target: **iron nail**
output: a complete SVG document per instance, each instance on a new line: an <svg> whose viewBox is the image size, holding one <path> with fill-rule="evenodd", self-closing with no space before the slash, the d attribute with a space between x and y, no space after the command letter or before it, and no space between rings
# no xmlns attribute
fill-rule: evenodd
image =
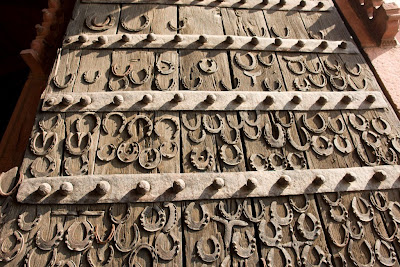
<svg viewBox="0 0 400 267"><path fill-rule="evenodd" d="M279 186L283 187L284 188L290 185L291 181L292 180L290 176L286 175L282 175L278 180L277 182Z"/></svg>
<svg viewBox="0 0 400 267"><path fill-rule="evenodd" d="M236 102L240 104L246 101L246 96L242 94L238 94L235 99L235 103Z"/></svg>
<svg viewBox="0 0 400 267"><path fill-rule="evenodd" d="M324 3L322 2L318 2L317 7L320 8L324 7Z"/></svg>
<svg viewBox="0 0 400 267"><path fill-rule="evenodd" d="M275 102L275 98L272 96L266 96L264 100L264 101L267 105L271 105Z"/></svg>
<svg viewBox="0 0 400 267"><path fill-rule="evenodd" d="M322 41L321 42L319 46L321 49L325 49L328 48L328 42L324 40Z"/></svg>
<svg viewBox="0 0 400 267"><path fill-rule="evenodd" d="M385 171L381 170L377 170L377 172L376 170L373 176L373 179L379 182L381 182L387 179L387 173Z"/></svg>
<svg viewBox="0 0 400 267"><path fill-rule="evenodd" d="M298 43L297 41L296 46L300 47L304 47L305 46L305 42L302 40L298 40Z"/></svg>
<svg viewBox="0 0 400 267"><path fill-rule="evenodd" d="M319 186L323 184L326 180L325 176L321 175L316 175L316 176L313 181L313 184Z"/></svg>
<svg viewBox="0 0 400 267"><path fill-rule="evenodd" d="M302 100L302 97L298 95L294 95L291 100L292 103L296 104L300 104Z"/></svg>
<svg viewBox="0 0 400 267"><path fill-rule="evenodd" d="M349 104L353 99L350 95L344 95L341 100L341 102L345 104Z"/></svg>
<svg viewBox="0 0 400 267"><path fill-rule="evenodd" d="M234 42L234 37L229 35L228 37L227 35L225 42L229 44L233 44Z"/></svg>
<svg viewBox="0 0 400 267"><path fill-rule="evenodd" d="M301 0L299 4L300 7L305 7L306 5L306 1L305 0Z"/></svg>
<svg viewBox="0 0 400 267"><path fill-rule="evenodd" d="M72 193L73 189L73 185L69 182L63 182L60 186L60 190L59 188L60 194L65 196L71 193Z"/></svg>
<svg viewBox="0 0 400 267"><path fill-rule="evenodd" d="M79 103L81 104L79 105L86 106L88 105L91 104L92 100L90 96L84 95L86 96L82 96Z"/></svg>
<svg viewBox="0 0 400 267"><path fill-rule="evenodd" d="M253 36L250 42L250 43L254 45L258 45L260 41L259 38L260 37L254 36Z"/></svg>
<svg viewBox="0 0 400 267"><path fill-rule="evenodd" d="M328 98L325 96L320 96L318 100L317 101L318 104L322 106L326 104L328 102Z"/></svg>
<svg viewBox="0 0 400 267"><path fill-rule="evenodd" d="M124 34L124 36L123 34L121 40L125 42L130 42L131 39L129 35Z"/></svg>
<svg viewBox="0 0 400 267"><path fill-rule="evenodd" d="M251 190L255 189L258 185L258 180L255 178L251 178L247 179L246 187Z"/></svg>
<svg viewBox="0 0 400 267"><path fill-rule="evenodd" d="M277 47L278 46L282 45L283 42L281 38L275 38L274 43Z"/></svg>
<svg viewBox="0 0 400 267"><path fill-rule="evenodd" d="M47 99L46 100L45 102L47 106L53 106L57 104L57 99L55 97L51 97Z"/></svg>
<svg viewBox="0 0 400 267"><path fill-rule="evenodd" d="M178 193L184 190L186 186L185 181L181 179L178 179L173 182L173 191L176 193Z"/></svg>
<svg viewBox="0 0 400 267"><path fill-rule="evenodd" d="M41 183L38 188L37 191L40 196L45 196L50 194L52 188L50 184L46 183Z"/></svg>
<svg viewBox="0 0 400 267"><path fill-rule="evenodd" d="M374 103L376 100L376 99L375 95L369 95L366 97L366 101L370 103Z"/></svg>
<svg viewBox="0 0 400 267"><path fill-rule="evenodd" d="M207 36L205 35L200 35L198 41L203 44L207 42L208 40L207 41Z"/></svg>
<svg viewBox="0 0 400 267"><path fill-rule="evenodd" d="M205 100L205 102L209 104L213 104L216 100L217 98L215 94L211 94L207 95L207 96Z"/></svg>
<svg viewBox="0 0 400 267"><path fill-rule="evenodd" d="M217 190L222 188L223 186L224 188L225 183L224 179L219 177L218 177L216 178L215 178L212 184L212 187Z"/></svg>
<svg viewBox="0 0 400 267"><path fill-rule="evenodd" d="M151 187L148 181L144 180L142 180L138 182L136 189L138 193L143 195L147 193L151 190Z"/></svg>
<svg viewBox="0 0 400 267"><path fill-rule="evenodd" d="M348 43L344 41L342 42L337 46L342 49L346 49L348 44L346 44Z"/></svg>
<svg viewBox="0 0 400 267"><path fill-rule="evenodd" d="M117 105L121 105L124 101L124 99L122 95L117 95L115 96L114 96L113 100L113 104Z"/></svg>
<svg viewBox="0 0 400 267"><path fill-rule="evenodd" d="M71 95L66 95L64 96L63 96L62 100L62 104L67 105L71 105L73 103L74 99Z"/></svg>
<svg viewBox="0 0 400 267"><path fill-rule="evenodd" d="M347 172L343 178L346 182L350 183L356 181L356 176L353 172L349 172L348 174Z"/></svg>
<svg viewBox="0 0 400 267"><path fill-rule="evenodd" d="M177 42L182 42L183 40L183 39L182 35L178 34L177 33L174 37L174 41Z"/></svg>
<svg viewBox="0 0 400 267"><path fill-rule="evenodd" d="M156 35L153 33L149 33L148 35L147 33L147 37L146 40L150 42L157 40L156 39Z"/></svg>
<svg viewBox="0 0 400 267"><path fill-rule="evenodd" d="M106 44L108 42L108 38L105 36L99 36L98 38L98 42L101 44Z"/></svg>
<svg viewBox="0 0 400 267"><path fill-rule="evenodd" d="M176 102L182 102L184 99L184 95L181 93L176 93L174 96L173 101Z"/></svg>
<svg viewBox="0 0 400 267"><path fill-rule="evenodd" d="M78 37L78 41L81 43L84 43L88 41L89 39L90 38L86 35L81 35Z"/></svg>
<svg viewBox="0 0 400 267"><path fill-rule="evenodd" d="M286 4L286 0L280 0L279 3L280 6L284 6Z"/></svg>
<svg viewBox="0 0 400 267"><path fill-rule="evenodd" d="M148 104L152 102L153 100L153 96L150 94L145 94L142 99L141 101L145 104Z"/></svg>
<svg viewBox="0 0 400 267"><path fill-rule="evenodd" d="M104 195L108 193L110 191L111 187L109 183L110 182L104 181L99 181L101 182L97 183L95 191L100 195Z"/></svg>

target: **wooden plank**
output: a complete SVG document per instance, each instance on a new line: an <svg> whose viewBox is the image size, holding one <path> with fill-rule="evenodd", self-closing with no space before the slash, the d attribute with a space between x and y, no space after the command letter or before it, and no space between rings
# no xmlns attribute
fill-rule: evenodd
<svg viewBox="0 0 400 267"><path fill-rule="evenodd" d="M179 56L177 51L166 51L162 52L157 52L155 55L155 64L156 66L153 85L152 88L153 90L170 91L174 91L179 90L179 67L180 69L179 62Z"/></svg>

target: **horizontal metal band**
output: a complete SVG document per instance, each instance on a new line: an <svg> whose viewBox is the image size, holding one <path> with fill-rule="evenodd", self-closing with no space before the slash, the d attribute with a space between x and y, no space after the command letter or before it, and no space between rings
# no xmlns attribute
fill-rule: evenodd
<svg viewBox="0 0 400 267"><path fill-rule="evenodd" d="M161 0L82 0L83 3L108 3L112 4L115 3L138 4L163 4L185 6L202 6L226 8L244 9L271 10L294 11L311 11L316 12L329 11L333 10L333 4L329 1L312 1L290 0L266 0L262 1L258 0L201 0L194 1L184 0L167 0L169 1Z"/></svg>
<svg viewBox="0 0 400 267"><path fill-rule="evenodd" d="M152 111L156 110L163 111L190 111L194 110L205 111L256 110L291 110L298 111L321 110L340 110L369 109L386 108L387 104L382 93L375 91L345 92L265 92L243 91L170 91L166 92L158 91L127 91L123 92L103 92L60 94L46 94L42 104L42 111L74 112L97 111ZM346 100L350 101L346 105Z"/></svg>
<svg viewBox="0 0 400 267"><path fill-rule="evenodd" d="M400 188L399 176L400 172L400 166L380 166L378 167L365 167L326 169L267 171L258 172L194 173L138 174L104 175L95 175L68 177L69 176L58 177L25 179L20 186L17 196L19 202L39 204L78 204L101 203L128 202L173 201L209 199L216 199L294 195L306 193L314 193L386 189Z"/></svg>
<svg viewBox="0 0 400 267"><path fill-rule="evenodd" d="M230 36L228 39L226 35L180 35L163 35L150 33L152 34L127 34L101 35L95 34L91 35L85 34L66 37L63 44L63 48L74 49L141 49L156 49L171 50L175 49L202 50L207 50L211 49L216 50L235 50L258 51L276 51L314 53L340 53L345 54L358 53L358 49L353 43L340 41L335 41L308 39L288 39L259 37L239 36Z"/></svg>

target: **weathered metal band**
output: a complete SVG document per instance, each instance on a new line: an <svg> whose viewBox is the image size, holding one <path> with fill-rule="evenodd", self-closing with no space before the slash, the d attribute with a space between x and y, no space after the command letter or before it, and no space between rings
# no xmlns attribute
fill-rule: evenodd
<svg viewBox="0 0 400 267"><path fill-rule="evenodd" d="M222 199L252 197L259 197L329 192L386 189L400 188L400 166L393 166L389 166L301 170L293 170L258 172L251 171L247 172L221 173L186 173L146 174L100 175L95 175L68 177L69 176L58 177L25 179L20 186L17 196L18 202L41 204L66 203L77 204L100 203L129 202L174 201L208 199ZM101 182L108 182L110 186L107 194L101 195L96 192L96 186ZM67 182L71 183L74 189L66 196L59 192L61 184ZM50 185L51 189L46 196L42 197L37 191L39 186L45 184ZM137 187L139 183L146 183L150 186L145 194L139 194ZM183 189L177 193L173 188L174 181L180 180ZM352 174L355 180L347 183L346 174ZM381 178L383 173L386 179L379 181L375 177L378 171ZM221 178L218 188L213 183L216 178ZM289 181L287 185L281 181L282 177ZM318 183L323 180L322 184Z"/></svg>
<svg viewBox="0 0 400 267"><path fill-rule="evenodd" d="M386 108L387 104L381 92L374 91L352 92L260 92L241 91L239 92L204 91L171 91L167 92L155 91L127 91L123 92L107 92L85 93L57 94L47 94L42 105L42 111L80 112L91 111L152 111L157 110L161 111L166 110L184 111L197 110L218 110L222 111L237 110L293 110L298 111L321 110L345 110ZM81 104L81 97L91 98L90 104L85 106ZM344 96L349 96L352 100L349 104L345 104L342 100ZM369 96L374 96L375 102L371 103L366 100ZM69 105L64 104L63 99L66 98L72 99ZM299 95L300 103L296 104L292 99ZM327 102L323 105L318 103L322 96ZM213 103L207 102L207 98L212 98L216 100ZM182 98L179 102L175 101L177 95ZM142 99L151 98L150 104ZM116 97L123 102L114 103Z"/></svg>
<svg viewBox="0 0 400 267"><path fill-rule="evenodd" d="M335 41L308 39L283 39L260 37L238 36L231 36L233 39L233 43L226 42L227 35L207 35L204 40L198 35L191 35L185 34L179 35L180 41L176 42L175 35L168 35L152 34L151 41L148 40L148 35L144 34L122 34L108 35L88 34L86 35L76 35L66 37L63 44L63 48L74 49L153 49L173 50L177 49L200 50L235 50L258 51L276 51L314 53L345 54L358 53L358 49L354 44L349 42L343 48L343 41ZM100 43L98 37L102 37ZM257 37L257 41L253 40ZM300 40L301 45L298 44ZM202 40L200 43L199 38Z"/></svg>
<svg viewBox="0 0 400 267"><path fill-rule="evenodd" d="M329 1L304 1L304 3L299 0L287 0L283 1L277 0L264 1L256 0L223 0L219 1L213 0L199 0L195 1L183 0L170 0L168 1L162 0L91 0L82 0L83 3L115 3L138 4L163 4L185 6L200 6L215 7L226 8L245 9L268 10L295 11L307 11L320 12L333 10L333 4Z"/></svg>

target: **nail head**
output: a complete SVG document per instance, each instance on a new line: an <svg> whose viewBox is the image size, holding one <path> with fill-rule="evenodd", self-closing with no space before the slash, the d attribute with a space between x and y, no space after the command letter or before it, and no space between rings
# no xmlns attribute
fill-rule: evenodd
<svg viewBox="0 0 400 267"><path fill-rule="evenodd" d="M113 102L115 105L121 105L124 101L124 99L122 95L116 95L115 97L114 95Z"/></svg>
<svg viewBox="0 0 400 267"><path fill-rule="evenodd" d="M279 186L284 187L282 188L289 186L289 185L291 182L291 177L287 175L282 175L278 180L277 182Z"/></svg>
<svg viewBox="0 0 400 267"><path fill-rule="evenodd" d="M178 179L173 182L173 191L176 193L180 192L185 189L186 185L184 181L185 180L179 179Z"/></svg>
<svg viewBox="0 0 400 267"><path fill-rule="evenodd" d="M151 190L151 187L148 181L142 180L139 183L138 181L137 187L137 189L136 187L138 193L143 194L143 195L147 193Z"/></svg>
<svg viewBox="0 0 400 267"><path fill-rule="evenodd" d="M73 185L69 182L63 182L60 186L60 193L65 196L71 193L72 193L73 189Z"/></svg>
<svg viewBox="0 0 400 267"><path fill-rule="evenodd" d="M52 188L50 184L46 183L41 183L43 184L40 184L37 190L38 194L42 196L45 196L50 194Z"/></svg>
<svg viewBox="0 0 400 267"><path fill-rule="evenodd" d="M108 193L110 191L111 187L109 183L110 182L104 181L99 181L101 182L97 183L95 191L100 195L104 195Z"/></svg>
<svg viewBox="0 0 400 267"><path fill-rule="evenodd" d="M214 189L218 189L217 190L222 188L223 186L224 188L225 182L223 178L216 177L218 178L215 178L212 184L212 186Z"/></svg>

